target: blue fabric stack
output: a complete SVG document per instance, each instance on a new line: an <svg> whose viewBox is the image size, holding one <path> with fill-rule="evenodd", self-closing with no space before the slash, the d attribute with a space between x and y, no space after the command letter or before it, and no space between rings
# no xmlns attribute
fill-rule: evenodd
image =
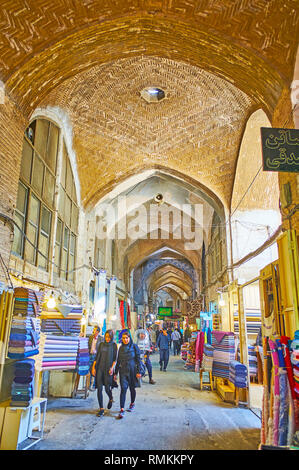
<svg viewBox="0 0 299 470"><path fill-rule="evenodd" d="M235 360L234 360L230 362L229 367L229 381L239 388L246 388L247 386L247 367L243 364Z"/></svg>
<svg viewBox="0 0 299 470"><path fill-rule="evenodd" d="M249 373L251 377L257 377L257 354L255 350L255 346L249 345L248 346L248 355L249 369ZM240 361L240 348L238 345L237 356L237 360Z"/></svg>
<svg viewBox="0 0 299 470"><path fill-rule="evenodd" d="M10 407L28 407L32 400L34 393L34 381L35 361L31 359L20 361L15 363L15 376L12 385L11 394L11 398Z"/></svg>
<svg viewBox="0 0 299 470"><path fill-rule="evenodd" d="M90 368L89 359L88 338L84 337L79 337L79 346L77 358L77 373L81 376L87 375L89 372Z"/></svg>

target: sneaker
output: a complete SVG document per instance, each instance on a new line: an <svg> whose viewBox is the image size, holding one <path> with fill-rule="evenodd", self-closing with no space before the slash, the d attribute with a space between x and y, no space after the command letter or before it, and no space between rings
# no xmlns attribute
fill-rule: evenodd
<svg viewBox="0 0 299 470"><path fill-rule="evenodd" d="M110 400L109 401L107 407L107 409L111 409L113 403L113 399L112 399Z"/></svg>
<svg viewBox="0 0 299 470"><path fill-rule="evenodd" d="M100 410L97 414L97 415L95 416L100 417L104 415L104 409L100 409Z"/></svg>
<svg viewBox="0 0 299 470"><path fill-rule="evenodd" d="M156 382L152 379L150 379L149 382L151 384L155 384Z"/></svg>
<svg viewBox="0 0 299 470"><path fill-rule="evenodd" d="M118 419L123 419L124 417L124 410L120 410L119 414L117 418Z"/></svg>
<svg viewBox="0 0 299 470"><path fill-rule="evenodd" d="M160 366L160 371L162 371L162 366Z"/></svg>
<svg viewBox="0 0 299 470"><path fill-rule="evenodd" d="M133 403L131 403L127 411L132 412L135 408L135 404Z"/></svg>
<svg viewBox="0 0 299 470"><path fill-rule="evenodd" d="M164 372L166 372L166 369L163 369Z"/></svg>

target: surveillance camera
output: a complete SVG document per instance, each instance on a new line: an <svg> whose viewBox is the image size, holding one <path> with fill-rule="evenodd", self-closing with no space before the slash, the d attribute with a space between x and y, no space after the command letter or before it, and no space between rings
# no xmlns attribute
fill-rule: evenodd
<svg viewBox="0 0 299 470"><path fill-rule="evenodd" d="M156 200L154 201L160 204L164 203L163 202L163 195L160 193L159 193L155 196L154 200Z"/></svg>

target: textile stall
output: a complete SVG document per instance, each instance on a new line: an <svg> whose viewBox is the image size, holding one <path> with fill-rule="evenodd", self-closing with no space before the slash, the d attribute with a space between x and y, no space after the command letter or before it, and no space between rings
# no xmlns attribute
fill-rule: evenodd
<svg viewBox="0 0 299 470"><path fill-rule="evenodd" d="M197 340L198 332L192 332L189 342L188 348L186 348L187 354L187 356L184 367L186 369L195 371L196 363L196 344Z"/></svg>
<svg viewBox="0 0 299 470"><path fill-rule="evenodd" d="M200 312L200 329L204 334L204 342L207 343L211 344L212 340L212 336L211 336L213 328L213 317L211 313L207 312Z"/></svg>
<svg viewBox="0 0 299 470"><path fill-rule="evenodd" d="M181 358L184 362L185 360L186 362L188 353L189 347L189 343L183 343L181 347Z"/></svg>
<svg viewBox="0 0 299 470"><path fill-rule="evenodd" d="M10 449L15 449L26 441L28 447L37 442L36 437L32 439L32 433L36 426L41 430L41 440L43 432L43 422L41 418L41 406L43 406L43 412L45 415L47 399L40 399L37 395L36 385L37 367L36 359L39 355L41 343L40 321L40 317L44 293L23 287L15 287L13 294L13 309L11 313L11 321L6 316L6 335L8 335L8 330L7 325L10 324L10 328L7 352L7 357L13 361L13 377L9 381L9 386L11 390L9 404L3 406L1 415L0 430L0 446L1 450ZM28 441L32 441L28 445Z"/></svg>
<svg viewBox="0 0 299 470"><path fill-rule="evenodd" d="M59 304L54 308L44 308L41 314L41 331L43 335L43 345L38 360L42 372L50 371L50 375L47 377L48 385L51 389L51 393L55 396L72 396L76 379L74 374L76 373L80 376L86 376L89 372L89 362L88 339L84 337L81 338L81 322L83 315L83 310L81 305L64 304Z"/></svg>
<svg viewBox="0 0 299 470"><path fill-rule="evenodd" d="M264 382L262 423L261 434L261 447L265 446L284 447L298 447L299 439L299 391L296 382L296 377L298 372L299 358L299 331L296 331L293 340L285 336L278 337L278 336L265 337L263 341L264 359Z"/></svg>

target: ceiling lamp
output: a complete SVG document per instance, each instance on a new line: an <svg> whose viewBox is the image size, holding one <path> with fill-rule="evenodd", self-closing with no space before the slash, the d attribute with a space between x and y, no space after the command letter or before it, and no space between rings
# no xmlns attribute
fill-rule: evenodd
<svg viewBox="0 0 299 470"><path fill-rule="evenodd" d="M46 304L48 309L54 309L56 306L56 300L54 296L54 295L53 291L52 293L48 299Z"/></svg>
<svg viewBox="0 0 299 470"><path fill-rule="evenodd" d="M144 88L140 93L143 99L149 103L156 103L164 99L165 97L165 93L161 88L155 87L146 87L148 88Z"/></svg>

